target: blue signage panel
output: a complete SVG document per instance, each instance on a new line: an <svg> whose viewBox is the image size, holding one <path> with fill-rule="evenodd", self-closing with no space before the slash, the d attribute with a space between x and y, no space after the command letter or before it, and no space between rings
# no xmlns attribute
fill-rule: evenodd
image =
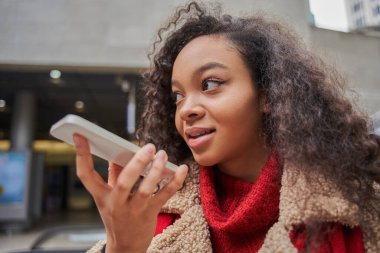
<svg viewBox="0 0 380 253"><path fill-rule="evenodd" d="M25 195L26 181L28 166L28 153L24 152L0 152L0 204L19 204L25 202Z"/></svg>

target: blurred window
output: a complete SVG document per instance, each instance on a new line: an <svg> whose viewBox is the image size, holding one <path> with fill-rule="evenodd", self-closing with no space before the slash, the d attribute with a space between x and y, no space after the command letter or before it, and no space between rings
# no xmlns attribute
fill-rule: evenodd
<svg viewBox="0 0 380 253"><path fill-rule="evenodd" d="M353 6L353 12L358 12L361 8L362 6L360 1L359 3L355 3Z"/></svg>
<svg viewBox="0 0 380 253"><path fill-rule="evenodd" d="M365 24L364 19L363 17L358 17L360 18L356 19L356 23L357 27L361 27L364 26L364 22Z"/></svg>
<svg viewBox="0 0 380 253"><path fill-rule="evenodd" d="M373 14L374 16L379 15L380 15L380 5L378 5L374 7L373 10Z"/></svg>

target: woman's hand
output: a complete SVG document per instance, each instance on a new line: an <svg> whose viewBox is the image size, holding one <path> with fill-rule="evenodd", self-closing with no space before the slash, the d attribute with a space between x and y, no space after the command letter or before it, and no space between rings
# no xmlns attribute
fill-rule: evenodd
<svg viewBox="0 0 380 253"><path fill-rule="evenodd" d="M171 197L181 188L187 174L188 167L185 165L180 166L176 172L170 172L165 167L168 158L165 152L161 150L156 153L155 145L147 144L140 150L136 154L124 168L111 163L109 167L109 172L108 183L95 171L87 140L83 137L79 135L74 135L74 139L76 151L76 157L77 175L94 199L106 229L107 237L107 244L106 251L115 253L120 252L146 252L147 249L153 237L157 220L157 216L161 208L167 200ZM131 190L145 168L152 161L151 168L135 192L131 195ZM170 173L172 177L170 182L158 192L154 194L158 183Z"/></svg>

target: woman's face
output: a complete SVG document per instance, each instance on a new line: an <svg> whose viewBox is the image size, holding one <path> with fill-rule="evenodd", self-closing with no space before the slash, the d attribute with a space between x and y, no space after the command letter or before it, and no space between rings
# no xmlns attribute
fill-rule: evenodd
<svg viewBox="0 0 380 253"><path fill-rule="evenodd" d="M176 100L176 110L175 123L177 129L190 148L196 161L201 165L208 166L217 164L220 168L224 167L228 170L235 166L248 166L248 163L258 155L263 147L263 142L260 134L261 130L262 114L258 92L254 85L249 71L239 53L231 42L221 36L201 36L189 42L181 51L174 62L172 76L172 90Z"/></svg>

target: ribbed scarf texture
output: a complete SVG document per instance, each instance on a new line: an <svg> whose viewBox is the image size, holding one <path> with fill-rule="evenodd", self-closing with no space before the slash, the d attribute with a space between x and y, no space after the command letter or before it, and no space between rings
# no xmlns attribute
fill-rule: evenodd
<svg viewBox="0 0 380 253"><path fill-rule="evenodd" d="M211 239L214 252L257 252L262 245L268 230L278 219L279 213L280 179L280 169L276 154L272 154L264 166L256 182L252 183L237 179L222 173L213 167L201 167L200 174L200 186L201 200L205 217L210 227Z"/></svg>

